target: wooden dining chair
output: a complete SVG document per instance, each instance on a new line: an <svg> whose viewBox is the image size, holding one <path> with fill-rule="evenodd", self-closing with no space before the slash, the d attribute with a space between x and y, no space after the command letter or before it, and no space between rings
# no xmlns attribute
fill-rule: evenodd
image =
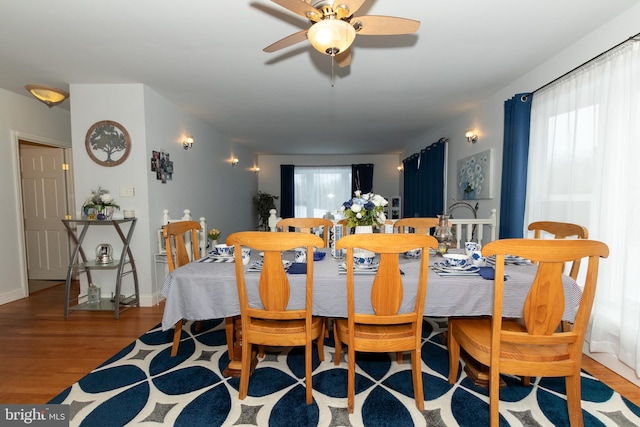
<svg viewBox="0 0 640 427"><path fill-rule="evenodd" d="M538 239L544 237L543 232L550 235L555 239L562 239L574 237L580 239L588 239L588 231L586 227L579 225L570 223L549 221L539 221L529 224L528 229L530 231L534 231L534 238ZM576 280L579 272L581 260L578 259L572 262L569 276Z"/></svg>
<svg viewBox="0 0 640 427"><path fill-rule="evenodd" d="M163 237L165 241L166 253L169 272L190 262L200 258L199 243L199 237L201 226L199 222L193 221L179 221L167 224L163 228ZM181 337L183 318L175 324L171 356L175 356L177 353ZM186 243L185 235L190 237L190 251Z"/></svg>
<svg viewBox="0 0 640 427"><path fill-rule="evenodd" d="M430 229L437 227L439 224L439 218L434 218L422 217L420 218L405 218L397 220L394 224L394 228L398 228L398 233L405 233L409 231L404 228L412 228L414 233L421 234L431 234Z"/></svg>
<svg viewBox="0 0 640 427"><path fill-rule="evenodd" d="M330 231L334 224L329 220L321 218L286 218L279 221L276 226L277 228L281 228L283 232L296 231L306 233L312 233L322 227L322 236L324 243L323 247L327 248Z"/></svg>
<svg viewBox="0 0 640 427"><path fill-rule="evenodd" d="M413 385L416 407L420 410L424 410L424 394L422 382L421 356L423 312L427 287L429 248L437 248L437 241L431 236L416 234L407 235L391 234L355 234L344 237L337 242L337 249L347 249L346 262L347 307L348 319L340 318L334 320L335 358L334 364L339 365L342 343L348 345L348 412L353 413L355 396L355 351L374 352L395 352L410 351ZM415 298L415 303L409 312L399 312L404 297L403 278L399 264L399 255L414 248L422 248L423 255L420 260L420 270L415 291L410 298ZM380 254L379 266L375 276L360 276L372 278L370 289L366 294L354 290L354 263L353 256L355 247ZM370 300L373 313L357 312L355 306L356 298L359 302L366 298Z"/></svg>
<svg viewBox="0 0 640 427"><path fill-rule="evenodd" d="M455 384L458 373L460 348L477 361L489 367L490 426L499 426L499 390L500 374L543 377L565 376L568 411L571 426L582 426L580 375L583 343L595 295L599 258L607 258L609 251L607 245L601 242L589 240L505 239L488 243L481 251L484 256L496 255L493 304L493 315L489 318L450 318L448 328L449 364L449 384ZM523 319L502 319L502 312L504 289L504 255L516 255L538 263L537 272L523 306ZM562 280L564 264L579 258L588 258L588 264L581 301L577 311L573 329L565 332L557 332L565 309L565 298Z"/></svg>
<svg viewBox="0 0 640 427"><path fill-rule="evenodd" d="M305 302L301 308L288 309L291 290L288 276L283 266L282 252L298 247L306 247L308 253L313 253L313 247L322 246L322 238L311 234L297 232L287 233L239 232L228 236L226 243L234 246L237 286L240 306L243 343L241 361L242 365L239 390L239 399L244 399L247 395L250 371L253 358L252 348L254 344L262 346L305 346L306 404L312 404L312 341L317 340L318 354L320 361L324 360L323 346L324 342L324 318L312 316L313 304L313 277L314 257L307 257L306 266L306 279ZM241 263L241 246L264 252L264 259L258 286L259 297L263 307L256 307L249 303L248 292L245 277L245 269Z"/></svg>

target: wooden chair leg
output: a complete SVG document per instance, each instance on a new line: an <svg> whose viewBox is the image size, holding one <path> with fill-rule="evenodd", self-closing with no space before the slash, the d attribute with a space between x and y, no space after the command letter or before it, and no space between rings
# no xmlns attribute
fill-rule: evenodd
<svg viewBox="0 0 640 427"><path fill-rule="evenodd" d="M579 370L573 375L565 377L566 385L567 399L568 411L571 427L583 426L583 420L581 404L581 394L580 373ZM575 363L579 363L579 361Z"/></svg>
<svg viewBox="0 0 640 427"><path fill-rule="evenodd" d="M306 396L306 400L307 406L313 402L312 391L313 390L312 385L312 342L307 342L305 346L305 376ZM321 340L322 338L318 336L318 340Z"/></svg>
<svg viewBox="0 0 640 427"><path fill-rule="evenodd" d="M258 348L258 357L260 358L264 358L265 352L264 345L259 345Z"/></svg>
<svg viewBox="0 0 640 427"><path fill-rule="evenodd" d="M333 325L334 333L334 346L335 350L334 363L335 366L339 366L341 358L342 342L338 333L337 322L334 321Z"/></svg>
<svg viewBox="0 0 640 427"><path fill-rule="evenodd" d="M351 414L354 412L355 388L355 351L351 345L348 348L348 408L348 413Z"/></svg>
<svg viewBox="0 0 640 427"><path fill-rule="evenodd" d="M320 362L324 361L324 339L326 332L326 323L324 322L323 321L322 328L323 329L317 339L317 345L318 355Z"/></svg>
<svg viewBox="0 0 640 427"><path fill-rule="evenodd" d="M448 380L450 384L455 384L457 377L459 364L460 354L460 347L453 335L453 325L450 321L447 334L447 341L449 357L449 373Z"/></svg>
<svg viewBox="0 0 640 427"><path fill-rule="evenodd" d="M396 354L397 363L401 365L403 362L403 353L402 351L398 351Z"/></svg>
<svg viewBox="0 0 640 427"><path fill-rule="evenodd" d="M490 399L490 427L499 427L499 395L500 375L498 367L490 367L489 393Z"/></svg>
<svg viewBox="0 0 640 427"><path fill-rule="evenodd" d="M177 354L180 341L183 321L182 319L177 322L176 323L174 327L174 334L172 347L171 352L171 357L173 357Z"/></svg>
<svg viewBox="0 0 640 427"><path fill-rule="evenodd" d="M424 393L422 377L421 362L421 354L419 349L411 352L412 373L414 393L417 410L424 411Z"/></svg>
<svg viewBox="0 0 640 427"><path fill-rule="evenodd" d="M239 399L242 400L246 398L248 391L248 386L250 374L252 355L252 344L245 341L242 347L242 359L241 363L242 367L240 375L239 394Z"/></svg>

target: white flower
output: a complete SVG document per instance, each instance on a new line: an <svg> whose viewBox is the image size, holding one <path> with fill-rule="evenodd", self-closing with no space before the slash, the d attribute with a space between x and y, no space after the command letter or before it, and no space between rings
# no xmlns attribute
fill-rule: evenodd
<svg viewBox="0 0 640 427"><path fill-rule="evenodd" d="M356 218L361 219L362 217L362 213L358 212L356 215Z"/></svg>
<svg viewBox="0 0 640 427"><path fill-rule="evenodd" d="M361 196L361 192L360 190L356 190L354 193L355 197L358 198Z"/></svg>
<svg viewBox="0 0 640 427"><path fill-rule="evenodd" d="M362 206L356 203L355 203L351 206L351 210L355 213L358 213L362 210Z"/></svg>
<svg viewBox="0 0 640 427"><path fill-rule="evenodd" d="M104 194L103 194L101 198L103 202L107 203L112 201L114 199L109 195L111 194L106 193Z"/></svg>

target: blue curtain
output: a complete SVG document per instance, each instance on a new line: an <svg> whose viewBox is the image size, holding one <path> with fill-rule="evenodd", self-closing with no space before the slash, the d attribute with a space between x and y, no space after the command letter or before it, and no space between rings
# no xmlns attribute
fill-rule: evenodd
<svg viewBox="0 0 640 427"><path fill-rule="evenodd" d="M446 148L447 140L443 138L417 153L403 160L404 176L404 198L403 217L434 217L444 211L444 176Z"/></svg>
<svg viewBox="0 0 640 427"><path fill-rule="evenodd" d="M530 126L531 105L533 95L529 93L521 93L506 101L504 105L504 130L500 214L499 238L523 238L528 157Z"/></svg>
<svg viewBox="0 0 640 427"><path fill-rule="evenodd" d="M282 218L293 218L295 215L295 201L294 196L295 192L294 173L295 165L281 165L281 184L280 199L281 203L279 215Z"/></svg>
<svg viewBox="0 0 640 427"><path fill-rule="evenodd" d="M352 164L352 193L359 189L363 193L367 193L372 192L373 186L373 176L374 164Z"/></svg>
<svg viewBox="0 0 640 427"><path fill-rule="evenodd" d="M416 153L409 157L403 160L403 169L404 173L403 178L404 199L403 210L403 217L419 217L418 208L418 168L420 155Z"/></svg>
<svg viewBox="0 0 640 427"><path fill-rule="evenodd" d="M418 183L420 195L418 202L418 210L421 217L434 217L444 212L444 176L446 145L445 140L441 140L420 151L420 166L418 172Z"/></svg>

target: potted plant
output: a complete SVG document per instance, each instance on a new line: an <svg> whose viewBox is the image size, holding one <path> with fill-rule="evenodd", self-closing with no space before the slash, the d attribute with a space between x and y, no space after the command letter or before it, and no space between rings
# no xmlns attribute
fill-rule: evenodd
<svg viewBox="0 0 640 427"><path fill-rule="evenodd" d="M259 223L259 230L268 230L268 221L270 214L270 209L276 209L275 201L279 197L260 191L253 198L253 203L255 208L258 215Z"/></svg>

